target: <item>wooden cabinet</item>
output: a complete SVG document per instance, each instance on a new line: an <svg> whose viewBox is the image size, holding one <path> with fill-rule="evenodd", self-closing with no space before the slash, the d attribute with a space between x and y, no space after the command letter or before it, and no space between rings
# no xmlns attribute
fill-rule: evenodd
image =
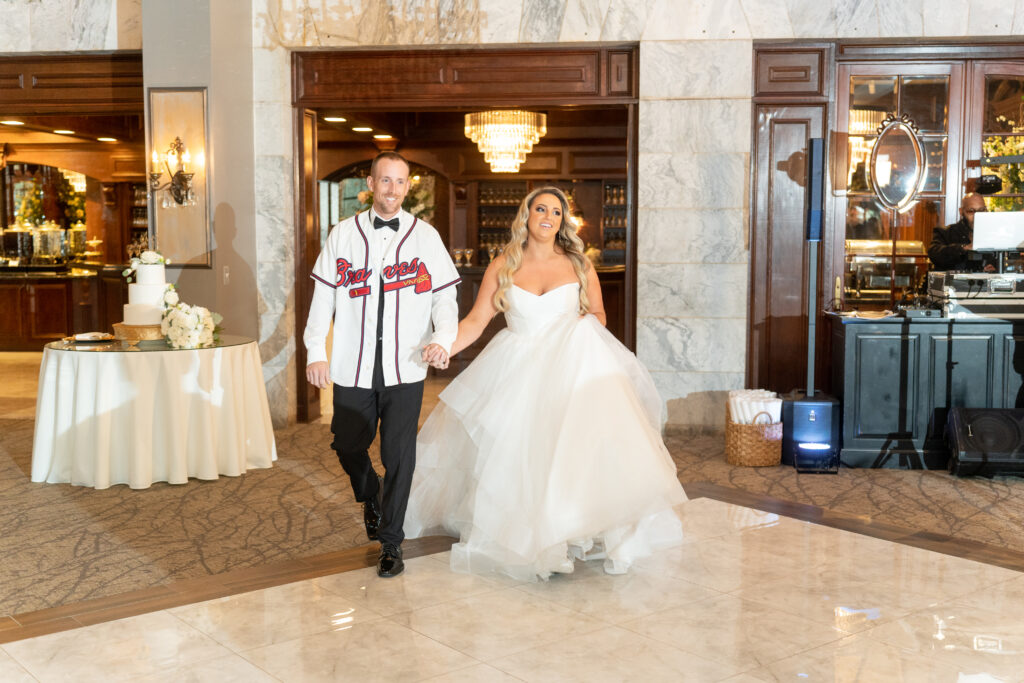
<svg viewBox="0 0 1024 683"><path fill-rule="evenodd" d="M95 330L97 325L96 310L96 277L88 275L64 276L51 275L0 278L0 320L0 351L40 351L45 344L73 333Z"/></svg>
<svg viewBox="0 0 1024 683"><path fill-rule="evenodd" d="M943 438L949 407L1021 408L1024 401L1022 374L1024 367L1024 327L1016 321L989 319L956 320L944 318L866 320L833 318L833 389L842 402L842 462L847 466L913 469L945 469L950 455Z"/></svg>

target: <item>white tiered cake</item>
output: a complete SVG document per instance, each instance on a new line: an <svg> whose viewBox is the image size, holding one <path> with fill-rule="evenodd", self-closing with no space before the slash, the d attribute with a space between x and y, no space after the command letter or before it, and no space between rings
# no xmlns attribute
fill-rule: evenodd
<svg viewBox="0 0 1024 683"><path fill-rule="evenodd" d="M123 306L123 323L114 323L114 333L117 338L131 342L162 339L161 322L164 310L164 298L169 286L166 281L165 263L140 263L133 260L133 266L124 273L131 276L136 280L128 285L128 303Z"/></svg>
<svg viewBox="0 0 1024 683"><path fill-rule="evenodd" d="M124 324L136 326L143 325L160 325L164 306L164 296L168 286L165 277L165 267L163 263L156 264L138 264L135 269L135 275L136 281L128 285L128 303L123 306Z"/></svg>

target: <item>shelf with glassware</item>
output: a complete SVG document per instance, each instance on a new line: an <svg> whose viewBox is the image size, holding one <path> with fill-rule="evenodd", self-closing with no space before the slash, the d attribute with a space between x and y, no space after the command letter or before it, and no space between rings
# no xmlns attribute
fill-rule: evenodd
<svg viewBox="0 0 1024 683"><path fill-rule="evenodd" d="M618 265L625 263L625 251L627 219L625 197L625 183L615 180L546 180L484 181L469 183L471 196L466 238L466 248L452 250L453 256L460 265L486 267L509 239L509 230L523 198L532 190L548 185L557 186L565 192L580 227L580 235L596 264ZM611 253L602 258L602 250L611 249Z"/></svg>
<svg viewBox="0 0 1024 683"><path fill-rule="evenodd" d="M622 182L605 182L603 190L602 217L601 233L602 237L602 263L609 265L624 264L626 251L628 219L626 197L626 185Z"/></svg>
<svg viewBox="0 0 1024 683"><path fill-rule="evenodd" d="M148 225L148 199L147 186L143 183L127 183L125 188L127 209L125 219L126 224L125 239L127 260L139 254L149 248Z"/></svg>

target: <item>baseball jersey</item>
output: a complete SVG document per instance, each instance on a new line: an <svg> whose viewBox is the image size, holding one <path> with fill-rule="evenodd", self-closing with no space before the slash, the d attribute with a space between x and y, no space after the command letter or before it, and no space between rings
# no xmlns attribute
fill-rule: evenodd
<svg viewBox="0 0 1024 683"><path fill-rule="evenodd" d="M371 388L377 340L378 299L383 295L382 371L387 386L424 380L428 367L421 359L421 349L429 343L437 343L447 351L457 336L458 316L456 289L460 277L442 240L433 227L403 210L399 212L399 230L385 240L380 239L372 223L372 211L363 212L341 222L331 230L311 274L316 283L303 339L307 350L307 363L327 360L326 339L333 314L334 326L330 370L331 381L341 386Z"/></svg>

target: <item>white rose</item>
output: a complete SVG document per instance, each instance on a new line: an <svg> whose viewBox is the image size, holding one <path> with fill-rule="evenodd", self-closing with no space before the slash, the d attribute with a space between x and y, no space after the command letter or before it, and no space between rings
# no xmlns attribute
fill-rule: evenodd
<svg viewBox="0 0 1024 683"><path fill-rule="evenodd" d="M179 303L179 297L177 293L173 288L173 286L169 286L165 293L163 300L165 305L169 306L173 306Z"/></svg>
<svg viewBox="0 0 1024 683"><path fill-rule="evenodd" d="M162 262L162 257L158 252L151 250L146 250L141 253L139 260L144 264L157 264Z"/></svg>

